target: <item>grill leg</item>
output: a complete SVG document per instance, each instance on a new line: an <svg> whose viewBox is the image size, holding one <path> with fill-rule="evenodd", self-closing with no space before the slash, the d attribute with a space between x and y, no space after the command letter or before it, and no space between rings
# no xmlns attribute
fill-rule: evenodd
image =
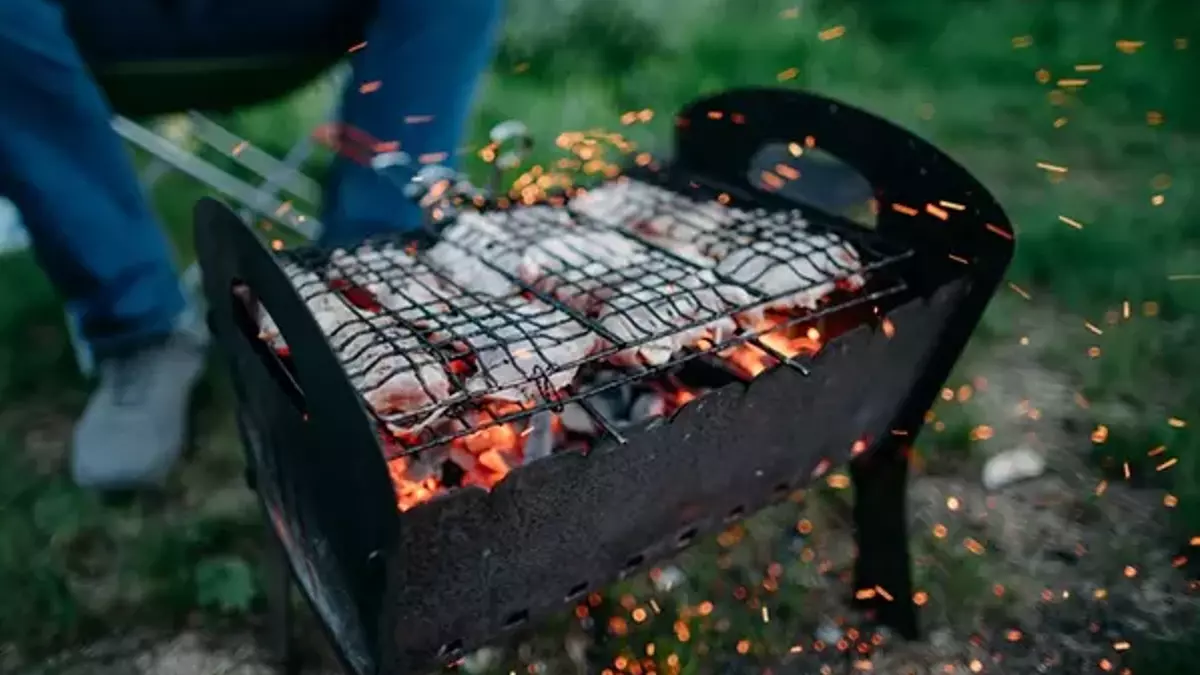
<svg viewBox="0 0 1200 675"><path fill-rule="evenodd" d="M873 612L875 619L909 641L919 637L917 612L912 600L911 562L908 546L906 514L906 495L908 467L907 451L893 436L882 440L883 445L851 463L851 475L855 491L854 516L857 553L855 568L855 590L882 588L892 600L879 593L868 599L854 601L863 609Z"/></svg>
<svg viewBox="0 0 1200 675"><path fill-rule="evenodd" d="M295 648L293 615L291 600L291 585L290 570L285 552L269 522L266 527L265 566L266 597L268 606L268 631L269 647L278 672L284 675L294 675L299 672L299 659Z"/></svg>

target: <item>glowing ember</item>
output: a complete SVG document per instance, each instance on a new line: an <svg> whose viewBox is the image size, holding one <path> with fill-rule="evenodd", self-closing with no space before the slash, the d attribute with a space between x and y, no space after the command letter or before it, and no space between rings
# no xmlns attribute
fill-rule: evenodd
<svg viewBox="0 0 1200 675"><path fill-rule="evenodd" d="M797 326L786 327L787 323L795 320L787 314L769 312L766 316L746 328L748 332L759 333L758 342L776 354L788 358L792 358L805 354L816 354L822 346L821 335L818 329L811 327L803 331ZM750 377L755 377L772 367L779 365L779 361L773 355L751 343L743 343L719 352L719 355L741 373Z"/></svg>

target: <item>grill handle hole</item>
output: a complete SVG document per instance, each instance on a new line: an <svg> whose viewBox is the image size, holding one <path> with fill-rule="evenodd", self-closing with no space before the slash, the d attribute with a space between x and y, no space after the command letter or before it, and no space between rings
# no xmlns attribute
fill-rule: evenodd
<svg viewBox="0 0 1200 675"><path fill-rule="evenodd" d="M305 396L293 372L275 350L263 340L259 338L258 320L255 314L257 302L251 290L244 283L235 281L231 290L235 324L271 378L301 415L307 413L307 404Z"/></svg>
<svg viewBox="0 0 1200 675"><path fill-rule="evenodd" d="M571 602L579 598L587 591L588 583L584 581L575 585L569 589L565 596L565 602Z"/></svg>
<svg viewBox="0 0 1200 675"><path fill-rule="evenodd" d="M509 630L514 629L523 625L529 620L529 614L528 610L520 610L509 615L504 622L504 629Z"/></svg>

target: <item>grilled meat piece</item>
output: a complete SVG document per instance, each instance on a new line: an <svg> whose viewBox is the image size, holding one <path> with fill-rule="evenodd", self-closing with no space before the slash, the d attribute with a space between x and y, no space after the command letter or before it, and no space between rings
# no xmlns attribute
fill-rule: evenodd
<svg viewBox="0 0 1200 675"><path fill-rule="evenodd" d="M831 235L812 234L802 239L791 237L785 247L769 240L762 240L730 252L714 269L721 276L753 289L774 299L765 306L770 309L816 309L820 300L833 292L839 281L855 289L865 284L865 279L858 273L862 266L858 254L852 247Z"/></svg>
<svg viewBox="0 0 1200 675"><path fill-rule="evenodd" d="M492 215L467 212L459 215L457 222L442 232L442 241L424 252L423 256L429 265L444 275L454 284L466 290L496 297L507 297L520 291L512 278L519 275L520 255L513 247L511 234L502 227L498 218Z"/></svg>
<svg viewBox="0 0 1200 675"><path fill-rule="evenodd" d="M370 294L372 300L401 320L419 325L431 315L448 311L449 301L459 295L459 291L421 261L401 249L389 246L378 248L364 246L352 252L338 249L331 255L327 269L327 279L336 286L338 281L344 281Z"/></svg>
<svg viewBox="0 0 1200 675"><path fill-rule="evenodd" d="M677 268L664 268L661 272L623 286L600 312L600 322L612 334L629 343L642 342L636 347L618 352L610 360L622 365L661 365L684 348L693 345L703 337L718 342L730 337L739 328L732 315L737 309L754 303L753 297L742 288L719 282L709 271L688 275Z"/></svg>
<svg viewBox="0 0 1200 675"><path fill-rule="evenodd" d="M517 402L546 397L568 386L574 379L581 361L595 349L599 339L597 335L565 313L543 303L516 297L501 301L489 301L470 306L461 306L433 331L434 339L439 343L457 347L468 354L476 369L466 383L468 392L485 393L485 397Z"/></svg>
<svg viewBox="0 0 1200 675"><path fill-rule="evenodd" d="M410 327L401 323L395 316L358 307L315 273L293 264L285 266L285 271L314 317L346 371L352 383L376 412L386 415L412 411L441 401L450 396L450 380L436 355L424 345ZM273 319L263 310L260 314L260 337L279 350L287 347Z"/></svg>

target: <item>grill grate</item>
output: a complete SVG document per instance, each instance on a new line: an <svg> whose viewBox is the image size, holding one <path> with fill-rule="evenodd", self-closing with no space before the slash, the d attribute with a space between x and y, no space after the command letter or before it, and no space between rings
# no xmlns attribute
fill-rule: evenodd
<svg viewBox="0 0 1200 675"><path fill-rule="evenodd" d="M905 290L903 280L881 271L912 254L868 233L798 209L776 210L727 208L728 195L712 201L637 180L622 179L576 197L566 208L534 206L462 215L436 246L419 251L394 238L375 238L352 252L309 248L280 252L286 273L317 317L351 379L381 423L398 441L386 443L388 458L411 454L487 428L578 401L610 436L622 440L617 428L586 403L597 393L748 342L781 362L803 368L759 339L766 334ZM602 366L622 373L593 385L580 385L579 372ZM763 326L753 318L786 305L793 308L786 319ZM479 413L484 401L508 401L504 414Z"/></svg>

